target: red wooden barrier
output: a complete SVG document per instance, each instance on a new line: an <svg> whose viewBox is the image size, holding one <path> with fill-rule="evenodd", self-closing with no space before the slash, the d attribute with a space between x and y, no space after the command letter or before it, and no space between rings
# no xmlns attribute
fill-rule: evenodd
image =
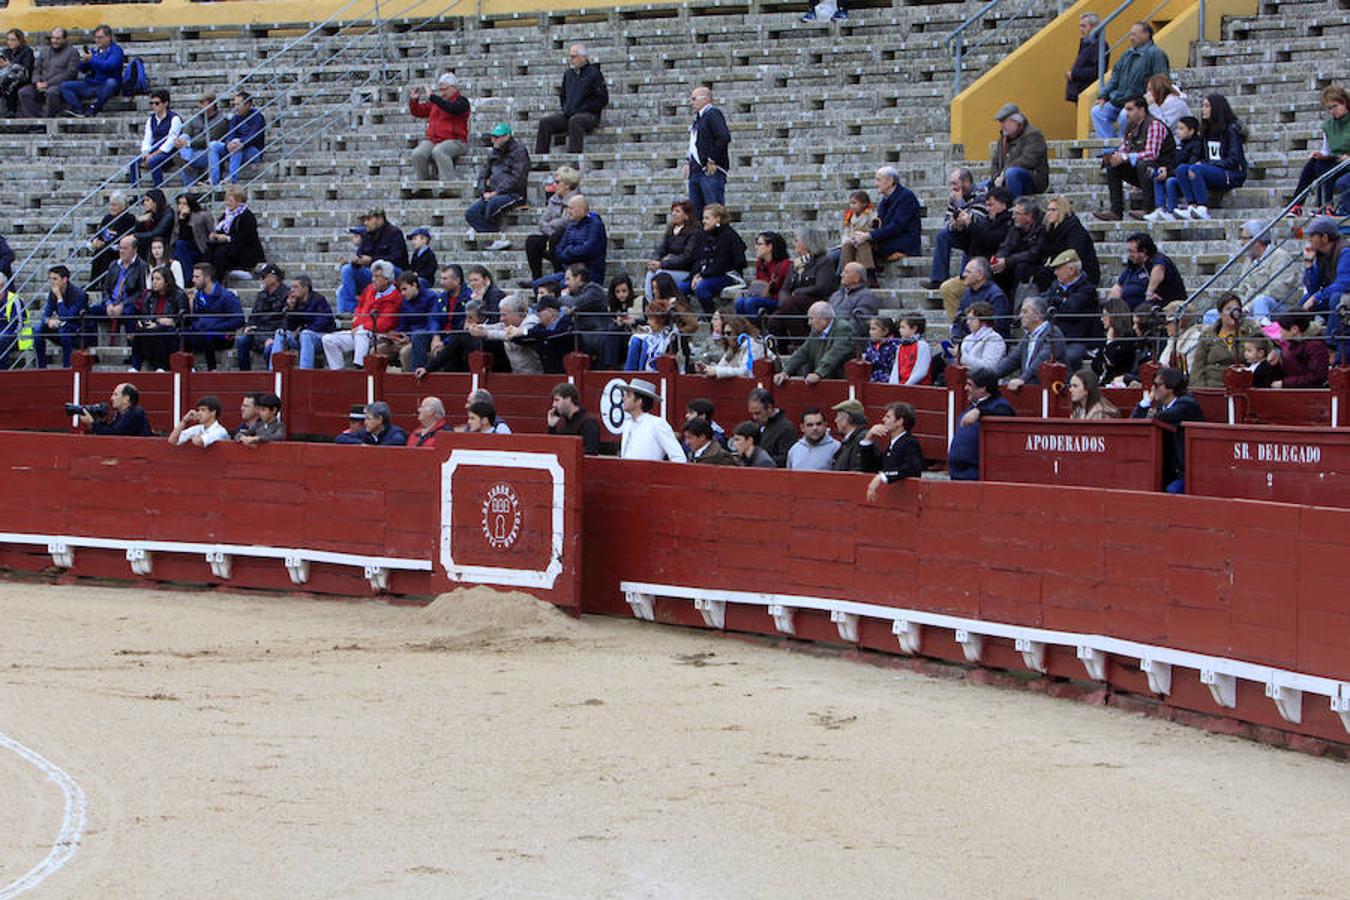
<svg viewBox="0 0 1350 900"><path fill-rule="evenodd" d="M984 418L980 425L980 471L982 480L1147 491L1157 491L1162 489L1162 433L1171 426L1145 419L1083 420L1001 418Z"/></svg>
<svg viewBox="0 0 1350 900"><path fill-rule="evenodd" d="M1350 432L1341 429L1199 424L1186 426L1187 491L1191 494L1350 508Z"/></svg>

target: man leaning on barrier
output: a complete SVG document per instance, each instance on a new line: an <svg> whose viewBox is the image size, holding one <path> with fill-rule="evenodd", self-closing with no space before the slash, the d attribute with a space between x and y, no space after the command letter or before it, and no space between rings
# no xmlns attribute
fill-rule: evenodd
<svg viewBox="0 0 1350 900"><path fill-rule="evenodd" d="M79 421L95 435L152 436L153 432L144 409L139 404L139 390L131 383L121 383L113 390L106 408L99 409L103 404L92 407L83 407L78 415ZM96 411L104 414L99 417L95 416Z"/></svg>

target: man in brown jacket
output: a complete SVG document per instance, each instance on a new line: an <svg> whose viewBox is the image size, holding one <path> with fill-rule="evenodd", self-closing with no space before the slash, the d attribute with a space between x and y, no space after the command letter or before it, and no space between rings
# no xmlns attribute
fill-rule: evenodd
<svg viewBox="0 0 1350 900"><path fill-rule="evenodd" d="M1006 103L995 113L995 119L999 122L1001 134L991 155L990 177L989 186L1004 186L1014 198L1046 192L1049 184L1048 150L1044 136L1039 129L1031 125L1015 104Z"/></svg>
<svg viewBox="0 0 1350 900"><path fill-rule="evenodd" d="M689 452L690 461L695 464L716 465L738 465L735 457L716 440L711 427L708 422L700 418L691 418L683 424L682 435Z"/></svg>

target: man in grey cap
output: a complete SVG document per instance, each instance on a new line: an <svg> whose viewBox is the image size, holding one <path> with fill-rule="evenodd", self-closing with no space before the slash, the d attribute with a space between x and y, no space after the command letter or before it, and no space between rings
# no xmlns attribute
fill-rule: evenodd
<svg viewBox="0 0 1350 900"><path fill-rule="evenodd" d="M834 471L865 471L868 455L863 453L861 443L867 433L867 420L865 408L861 402L855 399L849 399L834 405L831 410L835 413L835 430L839 436L839 445L832 458L830 468Z"/></svg>
<svg viewBox="0 0 1350 900"><path fill-rule="evenodd" d="M990 178L988 185L1005 187L1014 198L1044 192L1049 186L1048 150L1043 132L1031 125L1015 104L1005 103L994 115L1000 126L1000 137L991 155Z"/></svg>
<svg viewBox="0 0 1350 900"><path fill-rule="evenodd" d="M1302 309L1323 314L1327 319L1327 331L1333 347L1332 366L1345 363L1350 342L1344 334L1340 305L1344 296L1350 293L1350 240L1341 234L1337 221L1329 216L1320 216L1307 229L1307 242L1314 254L1305 282L1309 290L1302 302Z"/></svg>
<svg viewBox="0 0 1350 900"><path fill-rule="evenodd" d="M1042 296L1066 342L1066 362L1072 372L1080 367L1088 352L1102 341L1101 308L1096 287L1084 276L1082 260L1075 250L1069 249L1058 254L1050 263L1056 280Z"/></svg>
<svg viewBox="0 0 1350 900"><path fill-rule="evenodd" d="M1289 252L1282 247L1272 245L1272 238L1267 223L1260 219L1251 219L1242 224L1240 239L1245 248L1247 264L1242 271L1238 282L1249 299L1245 307L1251 316L1266 325L1278 314L1292 308L1302 296L1301 277L1303 273L1301 266L1297 265Z"/></svg>

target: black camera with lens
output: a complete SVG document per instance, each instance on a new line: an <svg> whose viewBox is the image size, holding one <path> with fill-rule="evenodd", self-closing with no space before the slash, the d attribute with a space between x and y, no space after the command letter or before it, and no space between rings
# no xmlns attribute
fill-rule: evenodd
<svg viewBox="0 0 1350 900"><path fill-rule="evenodd" d="M92 418L99 419L106 418L109 412L109 407L108 403L84 404L65 403L64 406L66 415L71 416L78 416L87 412Z"/></svg>

